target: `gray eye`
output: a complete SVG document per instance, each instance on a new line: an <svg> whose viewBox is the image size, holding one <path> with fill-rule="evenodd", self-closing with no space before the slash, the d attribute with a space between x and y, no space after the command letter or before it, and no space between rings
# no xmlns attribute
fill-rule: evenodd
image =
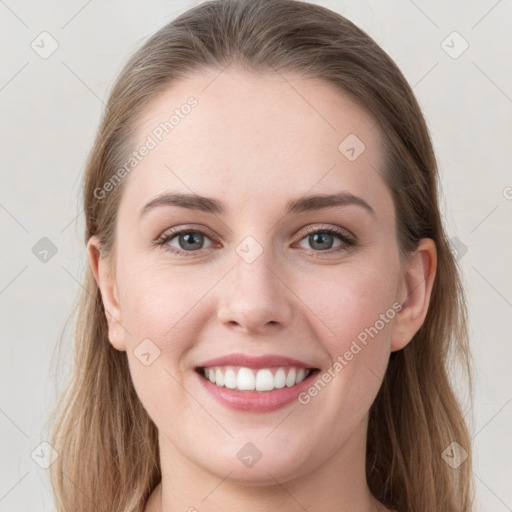
<svg viewBox="0 0 512 512"><path fill-rule="evenodd" d="M336 233L331 233L327 231L323 230L318 230L305 236L300 242L301 245L305 241L309 244L309 247L300 245L307 249L312 249L316 251L324 251L329 250L342 245L341 236ZM338 239L338 244L335 246L336 239Z"/></svg>
<svg viewBox="0 0 512 512"><path fill-rule="evenodd" d="M334 243L334 239L333 235L326 233L317 233L315 234L308 235L308 239L311 244L312 248L321 250L330 249Z"/></svg>
<svg viewBox="0 0 512 512"><path fill-rule="evenodd" d="M193 251L203 249L205 240L210 240L205 234L198 231L188 230L170 236L167 244L178 249L186 251ZM178 246L172 243L174 240L178 240Z"/></svg>

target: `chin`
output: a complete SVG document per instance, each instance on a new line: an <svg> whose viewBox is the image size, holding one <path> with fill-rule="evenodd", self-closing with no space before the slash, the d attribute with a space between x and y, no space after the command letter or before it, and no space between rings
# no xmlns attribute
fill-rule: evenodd
<svg viewBox="0 0 512 512"><path fill-rule="evenodd" d="M256 447L256 443L245 442L240 448L228 449L227 453L218 455L216 463L212 464L213 459L197 461L204 469L218 477L224 478L229 474L229 480L235 482L246 485L255 486L275 485L276 481L283 483L302 476L311 470L311 457L307 457L304 449L290 450L288 445L286 450L281 450L267 441L259 444L261 451ZM307 470L305 460L309 461Z"/></svg>

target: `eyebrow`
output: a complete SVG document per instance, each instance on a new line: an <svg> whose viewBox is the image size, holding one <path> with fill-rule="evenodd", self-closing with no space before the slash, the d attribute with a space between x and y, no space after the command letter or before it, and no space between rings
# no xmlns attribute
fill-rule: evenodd
<svg viewBox="0 0 512 512"><path fill-rule="evenodd" d="M343 192L335 194L321 194L305 196L300 197L287 202L285 210L285 214L315 211L336 207L343 207L352 205L361 207L371 214L376 217L374 209L364 200L360 197L347 192ZM153 209L162 206L175 206L187 209L200 211L220 215L228 214L228 210L222 202L214 198L202 196L195 194L167 192L157 196L147 203L141 210L140 215L141 217Z"/></svg>

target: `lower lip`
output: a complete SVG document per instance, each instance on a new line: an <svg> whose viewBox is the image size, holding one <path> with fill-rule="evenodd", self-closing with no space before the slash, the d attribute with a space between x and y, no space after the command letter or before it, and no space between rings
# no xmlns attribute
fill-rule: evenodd
<svg viewBox="0 0 512 512"><path fill-rule="evenodd" d="M269 391L260 392L256 391L241 391L224 387L217 386L196 372L201 384L208 393L215 399L223 405L234 410L259 413L270 412L280 409L288 405L297 399L298 395L309 387L311 383L311 378L317 374L319 370L313 370L307 378L298 384L291 387L286 387Z"/></svg>

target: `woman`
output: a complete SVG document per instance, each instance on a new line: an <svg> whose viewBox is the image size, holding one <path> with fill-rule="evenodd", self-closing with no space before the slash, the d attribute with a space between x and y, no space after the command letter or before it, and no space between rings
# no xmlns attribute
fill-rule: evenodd
<svg viewBox="0 0 512 512"><path fill-rule="evenodd" d="M229 510L459 512L473 510L470 438L446 368L454 355L469 369L464 294L439 213L436 160L425 122L409 85L391 59L371 38L342 16L319 6L292 0L219 0L198 5L161 29L135 53L116 80L83 177L89 266L79 311L74 374L56 415L53 445L60 455L51 472L58 511L104 510L157 512Z"/></svg>

